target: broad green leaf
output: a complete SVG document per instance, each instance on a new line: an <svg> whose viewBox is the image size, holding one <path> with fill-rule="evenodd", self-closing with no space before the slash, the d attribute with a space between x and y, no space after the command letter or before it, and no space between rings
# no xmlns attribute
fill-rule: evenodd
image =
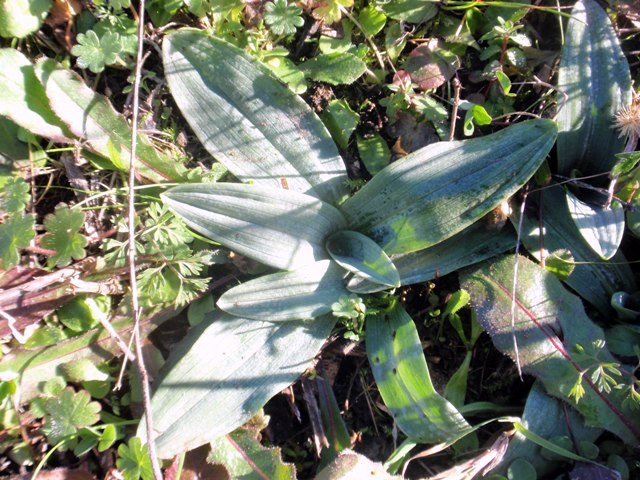
<svg viewBox="0 0 640 480"><path fill-rule="evenodd" d="M617 324L605 331L605 334L608 346L611 352L616 355L622 356L635 357L635 349L637 349L640 344L640 325L628 324Z"/></svg>
<svg viewBox="0 0 640 480"><path fill-rule="evenodd" d="M611 297L611 304L620 319L629 320L634 320L640 316L640 292L636 292L633 294L629 294L625 292L616 292Z"/></svg>
<svg viewBox="0 0 640 480"><path fill-rule="evenodd" d="M400 277L396 268L384 251L372 240L358 232L343 230L333 234L327 239L326 248L334 261L347 270L355 273L367 280L389 287L400 287Z"/></svg>
<svg viewBox="0 0 640 480"><path fill-rule="evenodd" d="M0 83L2 87L0 91L0 115L5 116L18 125L32 133L61 143L70 142L71 134L56 116L51 108L49 101L42 85L36 76L31 62L21 53L16 50L7 48L8 49L0 49Z"/></svg>
<svg viewBox="0 0 640 480"><path fill-rule="evenodd" d="M548 120L530 120L509 127L495 134L465 141L436 143L423 148L386 167L352 197L343 204L342 208L352 229L360 231L376 241L389 254L414 252L442 242L478 220L513 195L536 171L553 145L556 134L555 124Z"/></svg>
<svg viewBox="0 0 640 480"><path fill-rule="evenodd" d="M367 318L366 329L367 353L376 382L385 404L399 427L410 439L425 443L439 443L455 438L471 428L454 406L436 392L432 384L417 330L413 321L397 303L388 313L380 313Z"/></svg>
<svg viewBox="0 0 640 480"><path fill-rule="evenodd" d="M610 298L616 291L635 291L635 284L631 270L623 255L619 252L608 262L601 260L585 242L571 218L563 188L558 185L544 189L541 197L537 194L532 194L527 197L528 208L522 223L521 241L528 251L540 261L541 254L545 257L562 250L570 251L576 263L566 282L569 286L606 316L611 313ZM539 234L542 221L543 235Z"/></svg>
<svg viewBox="0 0 640 480"><path fill-rule="evenodd" d="M157 27L161 27L165 26L183 5L183 0L150 0L146 2L146 9L152 21Z"/></svg>
<svg viewBox="0 0 640 480"><path fill-rule="evenodd" d="M294 465L283 463L280 449L276 447L264 447L256 437L259 433L244 428L240 428L228 434L220 437L211 443L211 450L207 457L207 463L223 465L233 480L249 480L258 479L281 480L296 480L296 470Z"/></svg>
<svg viewBox="0 0 640 480"><path fill-rule="evenodd" d="M294 62L287 58L279 56L274 56L265 60L265 65L281 80L287 84L291 91L297 94L303 94L307 89L307 84L304 75Z"/></svg>
<svg viewBox="0 0 640 480"><path fill-rule="evenodd" d="M44 220L44 225L47 231L41 238L41 243L42 247L57 252L48 258L48 266L51 267L55 266L62 267L69 265L73 259L78 260L84 258L86 254L84 249L89 241L78 231L84 226L85 215L80 209L73 210L64 204L60 204L55 208L55 212L46 216Z"/></svg>
<svg viewBox="0 0 640 480"><path fill-rule="evenodd" d="M593 441L601 435L602 430L585 426L582 418L573 409L565 409L562 402L546 394L541 383L537 380L529 392L522 416L522 424L530 431L543 438L548 439L571 434L576 438ZM558 465L550 462L540 455L541 447L525 437L522 433L516 432L510 441L509 446L502 460L492 473L506 473L508 467L515 459L522 458L533 464L540 476L547 476L554 472ZM558 419L563 417L564 421L559 423Z"/></svg>
<svg viewBox="0 0 640 480"><path fill-rule="evenodd" d="M0 0L0 37L9 38L13 37L22 38L37 31L46 17L51 6L51 0Z"/></svg>
<svg viewBox="0 0 640 480"><path fill-rule="evenodd" d="M117 467L122 473L124 480L154 480L154 475L150 460L147 446L142 444L140 437L131 437L127 444L121 444L118 448L118 458L116 462Z"/></svg>
<svg viewBox="0 0 640 480"><path fill-rule="evenodd" d="M367 68L365 62L354 54L346 52L342 53L337 52L335 53L325 54L314 57L300 64L299 67L306 76L314 80L328 83L334 85L351 84L366 72Z"/></svg>
<svg viewBox="0 0 640 480"><path fill-rule="evenodd" d="M4 169L9 167L13 164L17 162L21 164L28 162L29 152L27 145L18 139L19 127L15 123L4 117L0 116L0 168ZM0 182L0 187L3 185Z"/></svg>
<svg viewBox="0 0 640 480"><path fill-rule="evenodd" d="M362 28L364 34L369 37L373 37L384 28L386 21L386 15L373 4L370 4L360 10L358 17L358 21Z"/></svg>
<svg viewBox="0 0 640 480"><path fill-rule="evenodd" d="M353 0L326 0L322 2L319 2L319 6L313 10L313 16L323 21L328 25L338 22L342 16L341 11L341 7L349 8L349 7L353 6Z"/></svg>
<svg viewBox="0 0 640 480"><path fill-rule="evenodd" d="M337 205L347 194L345 167L329 134L318 118L304 102L273 77L266 67L228 43L199 31L184 29L164 37L163 57L168 84L178 106L205 148L242 181L252 181L260 185L279 187L284 181L290 189L311 195Z"/></svg>
<svg viewBox="0 0 640 480"><path fill-rule="evenodd" d="M622 240L625 226L625 213L618 202L614 202L609 208L595 207L581 201L567 190L566 198L571 217L582 236L592 249L596 253L603 259L608 260L616 253Z"/></svg>
<svg viewBox="0 0 640 480"><path fill-rule="evenodd" d="M561 106L558 116L558 172L569 176L572 170L577 170L583 175L592 175L610 171L616 162L615 154L622 151L624 142L613 127L615 113L622 107L631 105L631 81L628 64L607 14L595 0L579 0L575 5L567 28L558 75L558 89L568 95L566 100L559 94L558 99Z"/></svg>
<svg viewBox="0 0 640 480"><path fill-rule="evenodd" d="M435 0L391 0L383 5L384 12L391 18L412 23L422 23L428 21L437 14L438 8Z"/></svg>
<svg viewBox="0 0 640 480"><path fill-rule="evenodd" d="M346 450L339 455L336 459L318 473L314 480L401 480L402 477L390 475L386 472L383 464L374 462L363 455L350 450Z"/></svg>
<svg viewBox="0 0 640 480"><path fill-rule="evenodd" d="M20 257L18 250L20 248L28 247L35 236L35 222L32 215L20 216L15 214L7 218L5 222L0 225L0 268L6 270L18 264Z"/></svg>
<svg viewBox="0 0 640 480"><path fill-rule="evenodd" d="M122 161L116 161L115 167L128 172L131 141L131 128L125 118L115 110L107 98L91 90L76 73L63 67L52 60L44 59L37 63L35 71L44 86L52 108L75 135L84 140L87 148L107 158L113 157L115 153ZM183 179L186 174L184 167L175 159L157 150L146 135L138 132L138 143L136 151L137 173L141 176L155 182L170 180L175 181Z"/></svg>
<svg viewBox="0 0 640 480"><path fill-rule="evenodd" d="M391 160L391 153L387 144L383 137L377 133L370 137L364 138L359 135L357 137L357 145L360 158L368 172L372 175L376 174L389 164Z"/></svg>
<svg viewBox="0 0 640 480"><path fill-rule="evenodd" d="M335 324L335 319L328 316L305 322L298 321L277 323L256 321L223 314L219 319L205 321L192 329L184 340L178 344L169 359L165 376L161 380L152 399L154 429L160 435L155 439L160 458L168 458L211 441L234 430L248 420L273 396L288 386L309 366ZM144 420L139 427L139 436L145 429Z"/></svg>
<svg viewBox="0 0 640 480"><path fill-rule="evenodd" d="M355 130L359 122L360 118L358 114L352 110L348 103L344 100L331 100L323 113L322 117L329 131L336 142L342 149L346 149L348 145L350 137Z"/></svg>
<svg viewBox="0 0 640 480"><path fill-rule="evenodd" d="M542 382L549 394L568 402L585 417L586 424L611 431L630 444L635 445L640 441L640 417L632 412L629 406L624 404L624 397L628 394L617 388L607 392L590 381L595 354L600 362L616 362L605 346L603 331L587 317L580 299L566 290L555 276L524 257L519 258L519 263L515 302L515 318L512 325L512 292L514 265L514 256L506 256L498 261L483 264L472 270L462 273L460 286L470 293L480 323L490 335L497 349L516 360L514 337L517 344L517 355L523 372L533 375ZM581 381L585 392L578 402L570 396L583 370L588 372ZM578 354L578 344L586 353ZM620 370L628 370L623 365ZM619 382L627 381L620 377Z"/></svg>
<svg viewBox="0 0 640 480"><path fill-rule="evenodd" d="M289 190L257 185L218 183L214 184L186 184L171 189L162 195L163 201L193 229L239 253L276 268L290 270L327 258L324 243L329 234L346 227L346 223L341 213L329 204L308 195Z"/></svg>
<svg viewBox="0 0 640 480"><path fill-rule="evenodd" d="M331 260L323 260L315 263L304 265L300 269L288 272L280 272L260 277L241 284L224 293L217 303L219 308L231 314L264 321L282 321L315 318L330 312L332 303L337 302L340 296L349 294L343 285L344 270Z"/></svg>
<svg viewBox="0 0 640 480"><path fill-rule="evenodd" d="M46 411L45 424L43 431L51 445L54 445L71 435L76 434L80 428L94 424L99 420L99 413L101 409L100 403L91 400L89 393L83 390L76 392L70 387L64 389L59 396L46 399L44 405Z"/></svg>
<svg viewBox="0 0 640 480"><path fill-rule="evenodd" d="M472 357L472 351L467 351L462 363L449 379L444 390L444 398L448 400L455 408L461 408L464 404L467 388L469 370Z"/></svg>
<svg viewBox="0 0 640 480"><path fill-rule="evenodd" d="M314 380L318 391L318 400L323 427L329 446L321 451L321 466L335 459L338 454L348 448L351 444L350 437L347 427L342 417L340 408L331 385L324 377L317 376Z"/></svg>

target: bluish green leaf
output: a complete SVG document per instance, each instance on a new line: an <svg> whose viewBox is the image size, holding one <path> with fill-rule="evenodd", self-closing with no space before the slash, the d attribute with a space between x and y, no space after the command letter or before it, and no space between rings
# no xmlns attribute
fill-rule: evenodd
<svg viewBox="0 0 640 480"><path fill-rule="evenodd" d="M218 301L218 307L231 314L266 321L282 321L314 318L331 312L331 305L339 300L340 296L350 294L343 285L344 271L334 262L327 259L315 263L304 265L300 269L288 272L280 272L260 277L241 284L224 293Z"/></svg>
<svg viewBox="0 0 640 480"><path fill-rule="evenodd" d="M335 233L328 238L326 244L327 251L338 264L349 271L356 273L364 279L389 287L400 287L400 277L396 268L384 251L372 240L357 232L344 230Z"/></svg>
<svg viewBox="0 0 640 480"><path fill-rule="evenodd" d="M352 110L348 103L344 100L332 100L327 106L322 116L325 123L335 141L341 148L346 149L348 145L350 137L355 130L358 124L360 119L358 114Z"/></svg>
<svg viewBox="0 0 640 480"><path fill-rule="evenodd" d="M229 315L224 315L214 320L206 320L192 329L184 340L180 342L171 354L165 372L152 399L154 428L158 435L156 443L160 458L169 458L209 442L236 429L248 420L274 395L288 386L309 366L335 324L335 319L328 316L305 322L298 321L274 323L250 320ZM138 434L142 435L146 427L142 420Z"/></svg>
<svg viewBox="0 0 640 480"><path fill-rule="evenodd" d="M533 120L516 124L497 133L480 138L459 142L441 142L427 146L386 167L352 197L343 204L342 208L352 228L365 234L381 245L387 254L408 253L429 247L445 240L478 220L513 195L535 172L553 145L556 134L555 124L548 120Z"/></svg>
<svg viewBox="0 0 640 480"><path fill-rule="evenodd" d="M427 21L434 17L438 12L438 8L435 1L431 0L391 0L383 5L384 12L391 18L412 23L422 23Z"/></svg>
<svg viewBox="0 0 640 480"><path fill-rule="evenodd" d="M347 195L347 177L343 162L328 132L317 117L306 104L272 76L267 68L235 47L200 31L185 29L169 34L163 41L163 57L168 84L176 102L195 133L208 151L242 181L252 181L260 185L279 187L284 181L290 189L311 195L336 205Z"/></svg>
<svg viewBox="0 0 640 480"><path fill-rule="evenodd" d="M617 252L623 236L625 225L625 213L618 202L613 202L609 208L596 207L588 204L581 201L567 190L566 198L571 217L583 238L592 249L596 253L603 259L608 260Z"/></svg>
<svg viewBox="0 0 640 480"><path fill-rule="evenodd" d="M624 142L613 127L615 113L622 107L631 104L631 82L629 66L607 14L595 0L579 0L574 6L565 37L558 74L558 89L567 95L566 101L561 95L557 96L561 106L558 115L558 172L569 176L572 170L577 170L583 175L592 175L610 171L616 162L615 154L622 151Z"/></svg>
<svg viewBox="0 0 640 480"><path fill-rule="evenodd" d="M397 304L387 313L380 313L367 319L366 327L367 353L374 377L384 401L398 426L410 439L425 443L439 443L455 438L471 428L454 406L438 394L432 384L428 369L418 334L413 319Z"/></svg>
<svg viewBox="0 0 640 480"><path fill-rule="evenodd" d="M276 268L290 270L328 257L324 245L326 237L332 232L346 228L346 223L341 213L329 204L308 195L284 189L255 185L219 183L215 184L186 184L171 189L162 195L163 201L193 229L239 253Z"/></svg>

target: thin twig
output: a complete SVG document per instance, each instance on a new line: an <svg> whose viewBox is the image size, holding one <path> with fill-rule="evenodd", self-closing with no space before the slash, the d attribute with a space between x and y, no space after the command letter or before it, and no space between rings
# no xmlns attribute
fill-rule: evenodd
<svg viewBox="0 0 640 480"><path fill-rule="evenodd" d="M452 83L454 90L454 99L451 117L451 122L449 136L449 142L453 141L455 137L455 130L460 99L461 84L458 78L454 76Z"/></svg>
<svg viewBox="0 0 640 480"><path fill-rule="evenodd" d="M132 312L134 324L133 334L135 346L136 365L140 378L145 416L148 451L154 475L155 480L162 480L162 473L156 452L152 418L150 389L148 374L144 364L140 334L140 311L136 278L135 223L135 167L137 140L137 130L139 103L139 91L143 60L144 38L144 26L145 0L140 0L139 7L138 30L138 48L135 69L133 89L132 124L132 131L129 180L128 211L129 247L128 251Z"/></svg>

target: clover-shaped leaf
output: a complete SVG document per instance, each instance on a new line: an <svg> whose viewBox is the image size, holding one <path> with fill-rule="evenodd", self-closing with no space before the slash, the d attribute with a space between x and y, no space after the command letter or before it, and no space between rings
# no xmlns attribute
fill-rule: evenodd
<svg viewBox="0 0 640 480"><path fill-rule="evenodd" d="M303 25L304 21L301 16L302 10L298 7L294 5L288 5L286 0L275 0L265 5L265 11L264 20L274 34L279 35L290 35L296 33L296 28Z"/></svg>
<svg viewBox="0 0 640 480"><path fill-rule="evenodd" d="M130 6L131 2L130 0L109 0L109 4L111 8L115 11L119 11Z"/></svg>
<svg viewBox="0 0 640 480"><path fill-rule="evenodd" d="M99 37L94 31L90 30L85 34L78 34L77 39L78 44L73 47L71 51L73 55L78 57L77 64L80 68L87 68L94 73L99 73L108 65L113 64L116 60L121 49L120 39L118 33L108 32Z"/></svg>
<svg viewBox="0 0 640 480"><path fill-rule="evenodd" d="M0 200L0 211L3 210L9 214L23 211L30 198L30 189L29 184L19 177L13 177L8 179L4 186L1 199Z"/></svg>
<svg viewBox="0 0 640 480"><path fill-rule="evenodd" d="M70 387L63 389L59 396L47 398L44 404L44 408L46 412L45 419L46 422L43 431L52 446L69 438L77 433L80 429L93 424L99 420L99 413L101 409L100 403L91 400L91 396L88 392L83 390L76 392Z"/></svg>
<svg viewBox="0 0 640 480"><path fill-rule="evenodd" d="M35 224L33 217L29 215L23 217L15 214L8 218L6 222L0 225L0 267L7 270L19 262L20 257L17 249L21 248L28 247L35 234L34 226Z"/></svg>
<svg viewBox="0 0 640 480"><path fill-rule="evenodd" d="M62 267L71 263L71 259L79 260L85 257L84 247L88 244L86 239L82 234L78 233L84 222L84 213L78 210L73 210L61 203L56 208L54 214L50 214L45 217L44 223L47 233L41 238L41 246L47 249L54 250L56 253L49 258L47 266L52 267L56 265Z"/></svg>
<svg viewBox="0 0 640 480"><path fill-rule="evenodd" d="M354 293L349 295L343 295L339 297L339 300L331 305L332 311L334 316L344 318L355 319L366 312L366 307L362 299Z"/></svg>
<svg viewBox="0 0 640 480"><path fill-rule="evenodd" d="M322 0L315 3L319 6L313 10L313 16L325 22L327 24L331 24L339 21L341 17L341 7L351 7L353 4L353 0Z"/></svg>
<svg viewBox="0 0 640 480"><path fill-rule="evenodd" d="M146 445L143 446L140 438L133 437L129 440L128 445L121 444L118 449L118 458L116 462L117 467L121 472L125 480L138 480L141 478L144 480L153 480L154 477Z"/></svg>

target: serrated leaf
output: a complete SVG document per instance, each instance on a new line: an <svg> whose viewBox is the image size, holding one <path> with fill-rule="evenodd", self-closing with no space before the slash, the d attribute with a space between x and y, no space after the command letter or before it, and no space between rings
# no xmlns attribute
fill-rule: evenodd
<svg viewBox="0 0 640 480"><path fill-rule="evenodd" d="M147 446L142 444L140 437L131 437L127 444L121 444L118 448L118 454L119 458L115 461L118 468L122 473L124 480L154 480L154 473L152 468Z"/></svg>
<svg viewBox="0 0 640 480"><path fill-rule="evenodd" d="M331 260L324 260L311 264L307 264L297 270L266 275L239 285L225 292L217 302L219 308L233 315L265 321L283 321L314 318L331 312L332 303L337 302L340 296L349 294L343 285L344 270Z"/></svg>
<svg viewBox="0 0 640 480"><path fill-rule="evenodd" d="M566 102L559 97L561 105L558 115L558 172L569 176L572 170L577 170L583 175L593 175L609 171L615 164L615 154L622 151L624 142L613 127L615 114L621 107L631 105L631 81L628 64L607 14L595 0L579 0L575 5L567 28L558 75L558 89L568 95Z"/></svg>
<svg viewBox="0 0 640 480"><path fill-rule="evenodd" d="M0 83L3 87L0 91L0 115L5 116L20 126L34 134L62 143L69 143L72 135L56 116L51 108L43 87L34 72L33 65L23 54L14 49L0 49Z"/></svg>
<svg viewBox="0 0 640 480"><path fill-rule="evenodd" d="M328 316L305 322L296 321L275 323L249 320L229 315L224 315L214 320L207 320L192 329L187 336L171 354L163 377L152 399L154 429L160 435L155 439L160 458L168 458L211 441L234 430L252 417L270 398L293 382L310 364L335 324L335 319ZM144 420L140 425L139 435L144 435Z"/></svg>
<svg viewBox="0 0 640 480"><path fill-rule="evenodd" d="M36 32L40 27L47 15L51 6L51 0L0 0L0 36L6 38L23 38L32 33Z"/></svg>
<svg viewBox="0 0 640 480"><path fill-rule="evenodd" d="M329 131L336 142L342 149L346 149L348 145L350 137L355 130L359 122L360 118L358 114L352 110L348 103L344 100L331 100L323 113L322 117Z"/></svg>
<svg viewBox="0 0 640 480"><path fill-rule="evenodd" d="M364 235L354 231L344 230L335 233L327 238L326 247L328 252L335 262L347 270L357 274L367 280L389 287L400 287L400 277L394 265L378 244Z"/></svg>
<svg viewBox="0 0 640 480"><path fill-rule="evenodd" d="M299 67L306 76L314 80L328 83L332 85L351 84L366 72L367 67L363 60L351 53L341 53L337 52L317 56L300 64Z"/></svg>
<svg viewBox="0 0 640 480"><path fill-rule="evenodd" d="M1 192L0 200L1 210L8 214L18 214L24 211L26 205L31 199L30 185L20 177L12 177L5 183Z"/></svg>
<svg viewBox="0 0 640 480"><path fill-rule="evenodd" d="M527 202L530 208L526 210L522 224L521 239L523 244L530 253L540 261L542 254L545 258L551 253L565 249L570 251L576 264L565 283L606 316L612 312L609 299L616 291L635 291L635 284L632 272L623 255L619 252L608 262L603 262L585 242L571 218L567 205L563 188L559 186L551 186L545 189L541 197L537 194L528 195Z"/></svg>
<svg viewBox="0 0 640 480"><path fill-rule="evenodd" d="M617 251L622 240L625 226L625 213L618 202L613 202L609 208L595 207L581 201L570 192L566 191L566 199L571 217L582 236L595 253L597 253L602 259L609 260Z"/></svg>
<svg viewBox="0 0 640 480"><path fill-rule="evenodd" d="M331 138L325 127L307 105L271 75L267 68L232 45L199 31L184 29L169 35L164 40L163 57L167 79L174 98L195 133L208 151L240 180L273 187L281 187L284 178L289 189L312 195L335 205L339 204L347 194L345 167Z"/></svg>
<svg viewBox="0 0 640 480"><path fill-rule="evenodd" d="M20 248L28 247L35 236L35 223L34 219L31 215L21 216L14 214L7 219L3 224L0 224L0 267L6 270L18 264L20 257L18 250Z"/></svg>
<svg viewBox="0 0 640 480"><path fill-rule="evenodd" d="M279 448L275 447L268 448L261 445L255 434L241 427L230 434L220 437L211 443L211 450L207 457L207 462L224 466L232 478L238 480L251 480L255 478L274 480L296 480L296 471L294 465L284 463L281 457L281 452Z"/></svg>
<svg viewBox="0 0 640 480"><path fill-rule="evenodd" d="M76 38L77 44L72 47L71 54L77 57L77 65L81 68L87 68L94 73L99 73L103 71L105 66L113 64L116 60L121 50L119 35L113 32L107 32L100 37L92 30L88 30L86 34L80 32Z"/></svg>
<svg viewBox="0 0 640 480"><path fill-rule="evenodd" d="M556 133L555 123L547 120L534 120L513 125L497 133L480 138L459 142L441 142L427 146L386 167L341 207L352 229L360 231L376 241L388 254L413 252L440 243L478 220L513 195L535 172L553 145Z"/></svg>
<svg viewBox="0 0 640 480"><path fill-rule="evenodd" d="M49 59L43 59L37 63L35 71L45 88L53 109L73 133L84 140L87 148L105 157L115 160L114 167L128 172L131 141L131 128L125 118L115 110L107 98L91 90L79 75ZM138 132L138 143L136 151L137 174L154 182L160 182L168 180L175 181L183 179L186 175L186 169L173 158L159 151L153 145L147 135Z"/></svg>
<svg viewBox="0 0 640 480"><path fill-rule="evenodd" d="M384 402L400 429L412 440L422 443L438 443L453 439L471 428L455 407L437 393L432 383L416 327L413 321L400 305L396 304L389 312L377 314L367 318L366 326L367 352L372 371Z"/></svg>
<svg viewBox="0 0 640 480"><path fill-rule="evenodd" d="M99 420L99 414L101 407L100 403L92 401L89 393L83 390L76 392L70 387L64 389L58 397L48 398L45 400L46 422L43 430L49 442L54 445L77 433L79 429L92 425Z"/></svg>
<svg viewBox="0 0 640 480"><path fill-rule="evenodd" d="M310 196L288 190L255 185L217 183L219 184L191 184L175 187L162 195L163 201L193 229L237 252L278 269L292 269L329 257L324 249L324 241L330 233L346 227L346 223L341 213L329 204Z"/></svg>
<svg viewBox="0 0 640 480"><path fill-rule="evenodd" d="M86 253L84 249L89 241L78 231L83 227L85 217L83 211L71 209L63 204L59 204L56 208L54 213L46 216L44 220L44 225L47 231L41 238L41 243L42 247L57 252L48 258L48 267L56 266L63 267L71 263L72 259L79 260L85 257Z"/></svg>
<svg viewBox="0 0 640 480"><path fill-rule="evenodd" d="M515 319L513 325L511 320L514 256L506 256L498 261L483 264L461 275L461 287L469 291L480 323L489 334L496 348L515 360L516 354L513 338L515 334L519 361L523 371L536 377L543 383L548 393L567 402L573 387L582 371L593 367L593 358L589 355L579 356L574 353L576 344L591 350L598 344L598 362L616 362L605 346L603 331L588 318L579 298L567 291L556 277L524 257L520 258L517 278ZM572 406L584 416L588 425L609 430L634 446L640 442L640 419L622 402L627 394L617 389L607 392L596 387L586 376L583 380L584 395L579 402L571 401Z"/></svg>
<svg viewBox="0 0 640 480"><path fill-rule="evenodd" d="M274 34L279 35L291 35L295 33L297 28L304 24L304 20L301 16L302 10L294 4L288 5L286 0L275 0L266 4L264 8L264 20Z"/></svg>

